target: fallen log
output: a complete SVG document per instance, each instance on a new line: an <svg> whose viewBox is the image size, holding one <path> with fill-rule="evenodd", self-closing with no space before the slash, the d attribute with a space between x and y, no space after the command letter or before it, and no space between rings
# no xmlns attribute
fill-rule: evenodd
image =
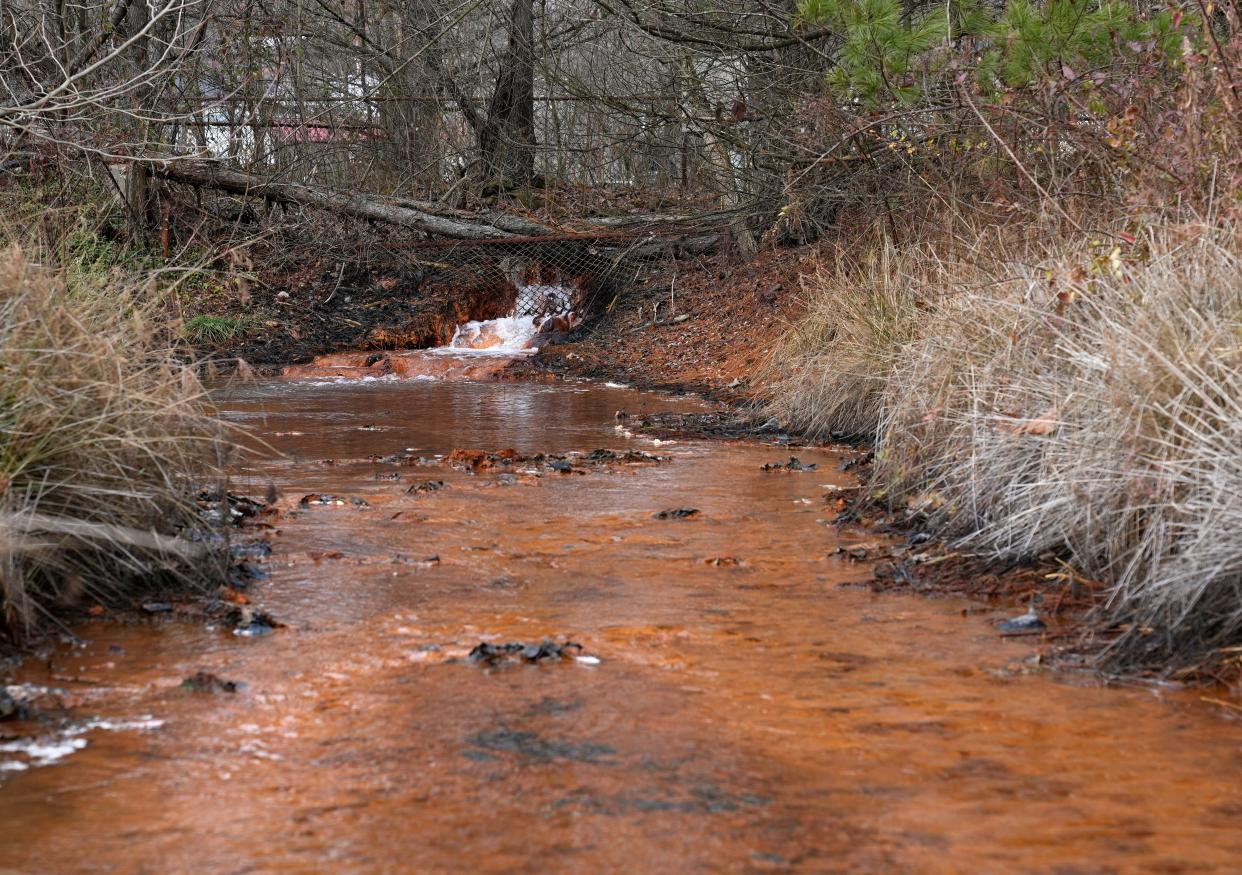
<svg viewBox="0 0 1242 875"><path fill-rule="evenodd" d="M120 525L33 513L0 513L0 553L17 553L47 546L36 539L40 535L54 535L82 541L108 544L187 559L201 558L209 550L205 544Z"/></svg>
<svg viewBox="0 0 1242 875"><path fill-rule="evenodd" d="M672 255L702 254L718 248L722 235L713 233L662 238L656 235L621 246L608 240L623 232L619 229L645 222L676 224L688 218L679 216L636 216L592 220L599 233L588 230L561 231L509 213L496 213L484 216L445 206L399 197L386 197L314 187L298 183L280 182L223 167L219 163L194 159L167 159L151 163L151 175L166 180L284 203L293 203L343 215L372 220L420 231L434 237L453 240L473 240L482 243L540 243L540 238L589 240L596 237L603 246L598 254L628 260L641 260Z"/></svg>
<svg viewBox="0 0 1242 875"><path fill-rule="evenodd" d="M464 221L414 208L412 202L318 188L296 183L270 181L254 175L226 168L211 162L195 160L176 160L158 163L152 167L153 175L168 181L204 187L278 202L304 205L343 215L372 220L409 228L433 235L458 239L483 239L509 236L511 232L503 230L495 225Z"/></svg>

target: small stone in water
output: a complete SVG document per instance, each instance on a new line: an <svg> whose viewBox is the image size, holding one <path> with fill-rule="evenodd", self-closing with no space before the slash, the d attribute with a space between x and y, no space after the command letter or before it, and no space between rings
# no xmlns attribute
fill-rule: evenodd
<svg viewBox="0 0 1242 875"><path fill-rule="evenodd" d="M694 518L700 514L700 510L696 508L676 508L661 511L653 515L654 519L661 520Z"/></svg>

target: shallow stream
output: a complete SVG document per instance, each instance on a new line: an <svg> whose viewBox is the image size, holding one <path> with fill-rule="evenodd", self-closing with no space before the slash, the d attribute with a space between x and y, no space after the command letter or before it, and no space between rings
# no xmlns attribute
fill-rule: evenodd
<svg viewBox="0 0 1242 875"><path fill-rule="evenodd" d="M831 527L824 493L850 482L832 452L688 441L657 445L617 430L614 410L692 409L693 402L598 386L413 381L333 383L300 380L245 384L221 401L227 414L270 445L237 469L238 489L260 495L274 482L281 498L270 576L250 596L288 626L254 639L195 624L89 625L75 631L88 642L23 668L21 680L68 689L83 716L68 754L40 767L26 753L0 753L15 769L0 772L0 873L842 872L969 873L1242 872L1242 732L1236 719L1187 690L1104 687L1050 677L1031 662L1033 643L998 636L995 611L964 601L871 593L866 567L832 551L875 536ZM465 471L436 458L457 448L562 453L600 447L659 454L667 460L574 461L568 474L537 461ZM480 664L466 658L475 644L547 639L582 644L559 662ZM189 692L180 683L200 670L245 684L236 693ZM815 471L761 471L794 453ZM690 518L655 519L657 512L697 508ZM299 503L308 494L341 496L341 503Z"/></svg>

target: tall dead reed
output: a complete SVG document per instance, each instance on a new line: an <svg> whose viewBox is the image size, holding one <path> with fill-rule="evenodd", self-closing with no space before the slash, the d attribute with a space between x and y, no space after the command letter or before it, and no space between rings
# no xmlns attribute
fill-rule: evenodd
<svg viewBox="0 0 1242 875"><path fill-rule="evenodd" d="M191 478L212 473L223 447L221 430L208 412L203 386L167 343L158 309L141 289L76 282L68 289L62 275L30 262L16 247L0 254L0 628L20 629L54 607L85 595L109 598L162 578L201 579L212 572L206 549L186 536L204 528L191 491Z"/></svg>

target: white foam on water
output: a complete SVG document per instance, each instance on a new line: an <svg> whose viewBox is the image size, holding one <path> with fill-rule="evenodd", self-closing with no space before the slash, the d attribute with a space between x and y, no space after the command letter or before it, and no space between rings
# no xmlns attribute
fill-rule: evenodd
<svg viewBox="0 0 1242 875"><path fill-rule="evenodd" d="M44 766L49 765L87 746L87 740L79 737L58 738L52 737L41 737L0 743L0 752L25 754L27 761L10 761L0 764L0 768L12 771L23 770L32 766Z"/></svg>
<svg viewBox="0 0 1242 875"><path fill-rule="evenodd" d="M51 734L32 738L22 738L0 743L0 753L13 753L24 755L25 759L0 760L0 771L24 771L32 767L39 767L51 765L88 746L88 740L82 736L93 730L116 731L146 731L162 727L166 721L147 715L131 720L114 720L97 718L66 728L58 735Z"/></svg>
<svg viewBox="0 0 1242 875"><path fill-rule="evenodd" d="M366 375L360 378L356 377L343 376L324 377L300 381L303 385L315 387L322 387L348 385L363 383L385 383L396 382L399 378L395 375L388 374L384 375Z"/></svg>
<svg viewBox="0 0 1242 875"><path fill-rule="evenodd" d="M497 319L481 321L471 321L458 326L448 347L440 347L442 351L474 354L509 355L532 352L530 345L539 330L534 316L508 316Z"/></svg>
<svg viewBox="0 0 1242 875"><path fill-rule="evenodd" d="M565 314L572 308L573 296L571 290L558 286L535 284L519 288L517 308L510 315L492 320L470 321L458 326L448 346L437 348L432 352L512 356L535 353L539 350L531 345L540 329L552 317L544 314Z"/></svg>

